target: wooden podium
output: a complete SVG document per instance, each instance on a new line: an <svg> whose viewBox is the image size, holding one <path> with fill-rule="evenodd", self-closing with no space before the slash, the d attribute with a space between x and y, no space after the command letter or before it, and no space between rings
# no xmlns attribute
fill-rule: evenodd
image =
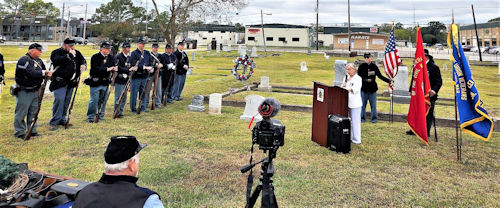
<svg viewBox="0 0 500 208"><path fill-rule="evenodd" d="M313 104L312 127L312 140L322 146L327 147L328 116L328 115L333 114L338 114L343 116L348 117L348 91L340 87L336 86L331 86L318 82L314 82Z"/></svg>

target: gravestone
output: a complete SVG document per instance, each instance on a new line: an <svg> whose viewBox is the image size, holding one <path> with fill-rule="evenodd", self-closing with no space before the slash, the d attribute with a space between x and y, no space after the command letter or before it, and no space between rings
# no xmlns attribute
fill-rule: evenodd
<svg viewBox="0 0 500 208"><path fill-rule="evenodd" d="M224 45L223 47L223 51L226 52L231 52L231 45Z"/></svg>
<svg viewBox="0 0 500 208"><path fill-rule="evenodd" d="M442 69L446 71L448 70L447 65L448 64L443 64L443 68Z"/></svg>
<svg viewBox="0 0 500 208"><path fill-rule="evenodd" d="M186 73L186 75L192 75L193 71L193 67L188 67L188 69Z"/></svg>
<svg viewBox="0 0 500 208"><path fill-rule="evenodd" d="M407 66L399 66L398 72L394 78L394 84L393 97L394 102L399 103L409 103L411 96L410 98L409 87L409 79L408 74L409 74Z"/></svg>
<svg viewBox="0 0 500 208"><path fill-rule="evenodd" d="M253 58L258 57L257 50L258 49L254 46L252 49L251 56Z"/></svg>
<svg viewBox="0 0 500 208"><path fill-rule="evenodd" d="M269 85L269 77L265 76L262 76L261 79L261 81L258 87L259 92L260 91L271 92L272 90L272 86Z"/></svg>
<svg viewBox="0 0 500 208"><path fill-rule="evenodd" d="M325 56L325 60L329 60L330 56L326 55Z"/></svg>
<svg viewBox="0 0 500 208"><path fill-rule="evenodd" d="M196 55L194 50L192 53L191 59L192 57L191 61L195 61L196 59Z"/></svg>
<svg viewBox="0 0 500 208"><path fill-rule="evenodd" d="M212 49L212 48L211 44L208 44L207 47L207 51L211 51Z"/></svg>
<svg viewBox="0 0 500 208"><path fill-rule="evenodd" d="M312 53L310 47L307 51L307 55L309 55L309 57Z"/></svg>
<svg viewBox="0 0 500 208"><path fill-rule="evenodd" d="M303 72L307 72L308 70L307 66L305 61L304 61L302 62L301 63L301 67L300 71Z"/></svg>
<svg viewBox="0 0 500 208"><path fill-rule="evenodd" d="M201 95L195 95L192 100L191 104L187 106L189 111L201 112L205 111L205 106L203 105L204 101L204 97Z"/></svg>
<svg viewBox="0 0 500 208"><path fill-rule="evenodd" d="M498 68L499 72L498 71L498 76L500 76L500 61L498 64Z"/></svg>
<svg viewBox="0 0 500 208"><path fill-rule="evenodd" d="M41 44L42 46L42 52L48 52L49 50L48 44Z"/></svg>
<svg viewBox="0 0 500 208"><path fill-rule="evenodd" d="M238 54L239 52L240 56L244 56L247 55L247 50L246 46L244 46L240 45L238 49Z"/></svg>
<svg viewBox="0 0 500 208"><path fill-rule="evenodd" d="M219 93L212 93L214 94L210 94L209 99L209 114L214 114L216 115L221 114L222 102L222 95Z"/></svg>
<svg viewBox="0 0 500 208"><path fill-rule="evenodd" d="M243 111L243 115L240 116L240 119L249 121L251 120L253 116L255 116L254 121L257 122L262 120L262 116L258 113L258 108L262 103L265 99L265 98L259 95L247 95L245 98L246 103L244 113Z"/></svg>
<svg viewBox="0 0 500 208"><path fill-rule="evenodd" d="M342 86L343 83L346 76L346 70L347 60L336 60L334 66L335 73L334 78L334 86Z"/></svg>
<svg viewBox="0 0 500 208"><path fill-rule="evenodd" d="M220 44L217 44L216 47L216 53L220 53L221 49L221 48Z"/></svg>

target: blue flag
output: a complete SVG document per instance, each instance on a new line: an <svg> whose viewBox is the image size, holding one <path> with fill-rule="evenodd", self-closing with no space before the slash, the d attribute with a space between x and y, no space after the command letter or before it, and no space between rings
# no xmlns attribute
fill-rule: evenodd
<svg viewBox="0 0 500 208"><path fill-rule="evenodd" d="M448 45L452 48L453 52L452 56L450 58L453 62L453 79L455 86L456 100L459 114L460 128L465 132L484 141L488 141L492 134L494 127L493 121L484 108L484 104L480 97L471 73L470 67L464 53L461 44L457 41L460 40L458 35L458 27L453 23L450 28L450 32L448 35Z"/></svg>

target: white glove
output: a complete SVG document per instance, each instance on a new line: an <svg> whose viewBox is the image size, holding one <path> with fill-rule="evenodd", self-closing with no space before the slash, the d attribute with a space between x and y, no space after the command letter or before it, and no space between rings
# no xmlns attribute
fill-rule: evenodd
<svg viewBox="0 0 500 208"><path fill-rule="evenodd" d="M81 65L80 68L81 71L86 71L87 67L86 65Z"/></svg>
<svg viewBox="0 0 500 208"><path fill-rule="evenodd" d="M175 67L176 66L172 63L170 63L167 65L168 69L169 69L173 70Z"/></svg>

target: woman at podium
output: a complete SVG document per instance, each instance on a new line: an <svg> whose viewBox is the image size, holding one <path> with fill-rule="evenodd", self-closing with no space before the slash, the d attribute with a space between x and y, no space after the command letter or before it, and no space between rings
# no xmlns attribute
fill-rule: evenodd
<svg viewBox="0 0 500 208"><path fill-rule="evenodd" d="M361 93L360 93L362 85L362 79L357 73L354 63L348 63L346 66L346 70L348 75L341 86L349 92L348 105L352 124L351 127L351 139L354 144L361 144L361 107L363 106L362 102Z"/></svg>

